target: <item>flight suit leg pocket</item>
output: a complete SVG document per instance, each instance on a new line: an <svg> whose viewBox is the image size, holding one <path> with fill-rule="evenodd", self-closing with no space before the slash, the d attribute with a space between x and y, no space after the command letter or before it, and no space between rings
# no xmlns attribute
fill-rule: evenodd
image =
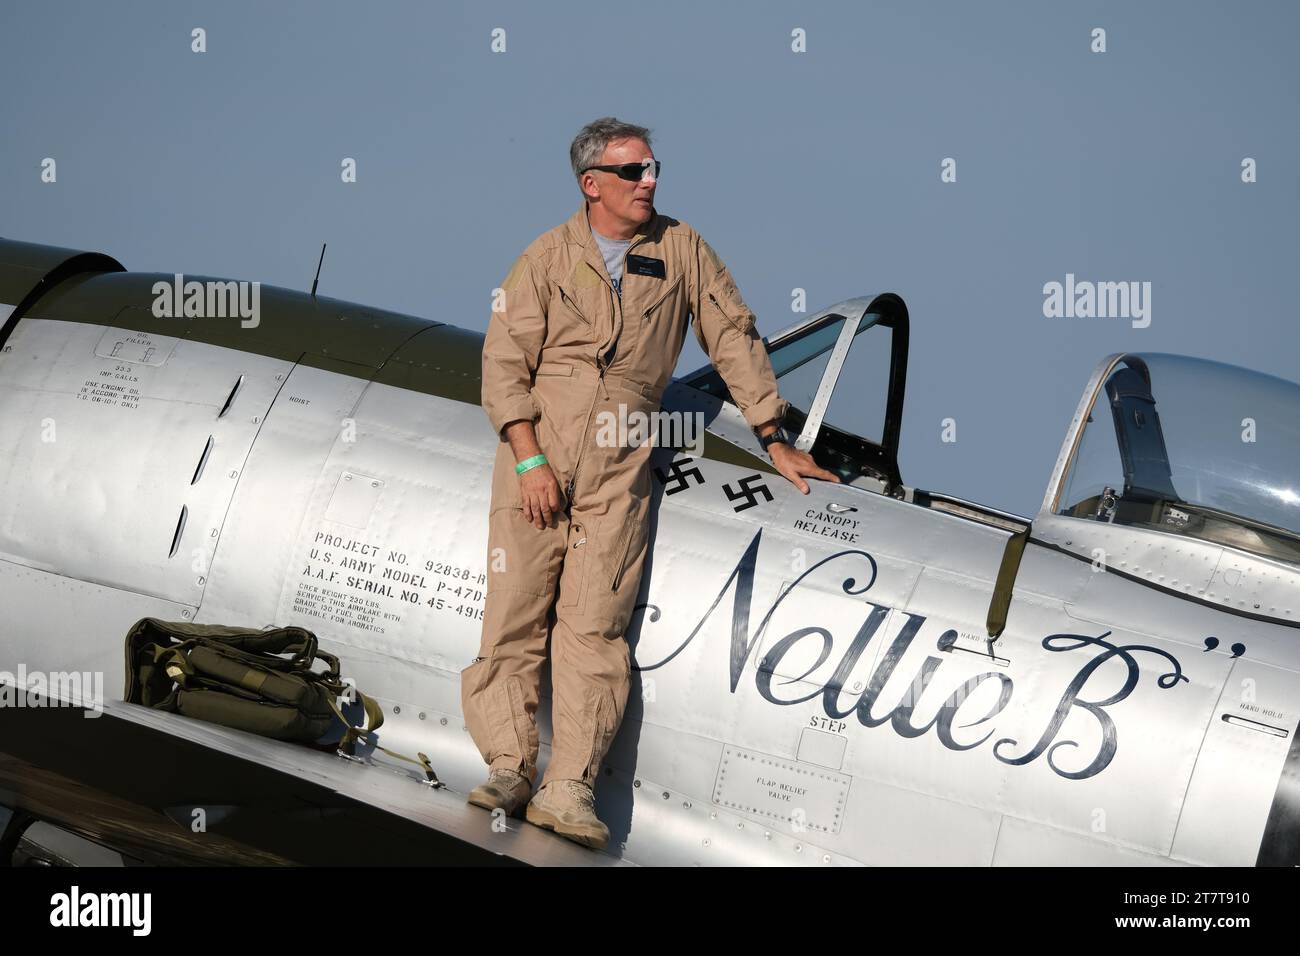
<svg viewBox="0 0 1300 956"><path fill-rule="evenodd" d="M527 520L521 508L500 507L493 510L489 517L489 545L487 571L487 593L497 590L512 590L545 597L554 592L560 564L564 558L563 550L568 522L562 519L540 530Z"/></svg>
<svg viewBox="0 0 1300 956"><path fill-rule="evenodd" d="M559 598L560 607L568 609L580 609L585 605L588 582L592 575L589 565L592 561L590 553L600 540L601 518L574 517L569 525Z"/></svg>
<svg viewBox="0 0 1300 956"><path fill-rule="evenodd" d="M608 636L624 635L630 624L632 614L640 589L648 532L646 520L630 519L624 523L620 544L611 557L608 586L603 592L604 617L608 630Z"/></svg>
<svg viewBox="0 0 1300 956"><path fill-rule="evenodd" d="M630 517L623 522L620 542L613 555L612 569L608 587L612 591L618 591L622 587L628 571L635 563L641 552L645 548L648 529L646 518L642 517Z"/></svg>

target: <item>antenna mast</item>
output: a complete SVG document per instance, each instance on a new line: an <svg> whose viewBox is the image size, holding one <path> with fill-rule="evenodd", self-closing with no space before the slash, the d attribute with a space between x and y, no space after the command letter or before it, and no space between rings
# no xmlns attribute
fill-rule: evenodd
<svg viewBox="0 0 1300 956"><path fill-rule="evenodd" d="M326 244L323 243L317 270L311 289L311 296L314 298L316 294L323 257L325 252Z"/></svg>

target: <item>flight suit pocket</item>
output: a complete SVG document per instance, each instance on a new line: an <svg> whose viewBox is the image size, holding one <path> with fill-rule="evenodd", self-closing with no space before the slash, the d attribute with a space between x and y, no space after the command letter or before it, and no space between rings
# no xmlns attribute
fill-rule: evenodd
<svg viewBox="0 0 1300 956"><path fill-rule="evenodd" d="M572 376L573 372L573 366L564 364L552 362L544 362L539 365L536 371L536 376Z"/></svg>
<svg viewBox="0 0 1300 956"><path fill-rule="evenodd" d="M556 285L557 295L560 305L569 316L588 330L594 330L593 307L594 300L590 289L585 293L577 289L567 289L563 286Z"/></svg>
<svg viewBox="0 0 1300 956"><path fill-rule="evenodd" d="M706 299L728 324L742 334L748 335L755 325L755 318L751 310L741 302L738 302L738 295L734 298L724 293L720 295L712 291L706 294Z"/></svg>
<svg viewBox="0 0 1300 956"><path fill-rule="evenodd" d="M623 522L621 535L617 546L612 555L612 570L609 582L610 591L617 591L621 587L628 566L640 547L644 545L642 532L646 521L629 520Z"/></svg>
<svg viewBox="0 0 1300 956"><path fill-rule="evenodd" d="M683 276L679 273L672 282L664 282L664 288L651 300L651 304L643 311L648 316L662 305L668 302L669 298L680 290L683 285ZM666 311L672 312L671 308Z"/></svg>
<svg viewBox="0 0 1300 956"><path fill-rule="evenodd" d="M625 316L626 330L635 332L636 338L625 374L625 379L640 386L643 396L657 399L672 372L672 357L679 353L685 332L685 305L683 276L679 273L670 281L663 282L663 288L655 290L647 305L635 316Z"/></svg>
<svg viewBox="0 0 1300 956"><path fill-rule="evenodd" d="M557 523L539 530L525 518L522 507L498 507L489 515L489 541L487 590L512 590L542 596L553 594L560 555L556 553L564 536L563 523Z"/></svg>
<svg viewBox="0 0 1300 956"><path fill-rule="evenodd" d="M592 560L589 556L591 549L599 539L600 519L575 518L570 524L564 563L563 580L561 587L560 606L566 608L581 608L585 603L589 574L588 563Z"/></svg>

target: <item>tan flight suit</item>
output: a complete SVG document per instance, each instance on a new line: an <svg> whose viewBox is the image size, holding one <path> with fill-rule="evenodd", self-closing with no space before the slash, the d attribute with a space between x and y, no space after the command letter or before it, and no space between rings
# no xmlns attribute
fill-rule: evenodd
<svg viewBox="0 0 1300 956"><path fill-rule="evenodd" d="M489 767L517 770L534 782L539 743L536 722L540 678L550 635L553 734L552 755L543 783L570 777L592 783L622 720L630 682L629 650L625 638L647 549L651 446L605 447L597 440L601 411L654 413L674 369L692 315L697 337L752 427L783 416L788 404L780 398L769 357L727 268L690 225L655 212L627 249L620 302L591 232L585 202L569 220L537 238L511 266L490 321L483 352L482 405L499 437L507 423L528 418L565 496L552 526L540 531L524 517L516 459L508 442L500 437L492 476L485 609L479 657L462 671L462 705L469 732ZM638 256L662 261L664 277L638 273L626 263ZM658 271L653 262L636 267Z"/></svg>

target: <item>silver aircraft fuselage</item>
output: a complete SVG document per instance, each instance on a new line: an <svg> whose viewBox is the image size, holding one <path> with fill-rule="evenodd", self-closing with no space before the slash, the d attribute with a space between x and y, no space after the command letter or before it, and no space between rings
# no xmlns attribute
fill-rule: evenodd
<svg viewBox="0 0 1300 956"><path fill-rule="evenodd" d="M663 407L702 413L711 435L703 457L656 450L650 550L632 625L633 685L626 717L595 793L613 839L604 856L462 804L486 771L461 721L460 672L477 654L484 598L488 493L496 437L477 403L477 336L449 326L263 288L260 328L197 335L198 319L163 321L147 314L155 276L122 272L101 262L56 274L70 260L22 243L0 243L0 458L0 672L101 675L103 720L123 721L302 779L489 852L530 862L671 864L912 865L1121 864L1291 865L1300 861L1297 725L1300 720L1300 569L1219 544L1044 512L1034 518L999 636L986 626L1010 540L1030 519L870 480L813 485L805 497L770 468L734 405L677 381ZM122 703L124 634L141 617L256 626L304 625L387 714L375 740L391 750L428 754L447 790L427 788L417 772L373 752L364 764ZM58 785L37 790L31 756L0 775L0 793L66 827L111 843L123 831L59 804ZM287 345L266 342L292 301L314 311ZM544 763L550 751L549 688L539 715ZM233 799L204 791L187 800L225 806Z"/></svg>

